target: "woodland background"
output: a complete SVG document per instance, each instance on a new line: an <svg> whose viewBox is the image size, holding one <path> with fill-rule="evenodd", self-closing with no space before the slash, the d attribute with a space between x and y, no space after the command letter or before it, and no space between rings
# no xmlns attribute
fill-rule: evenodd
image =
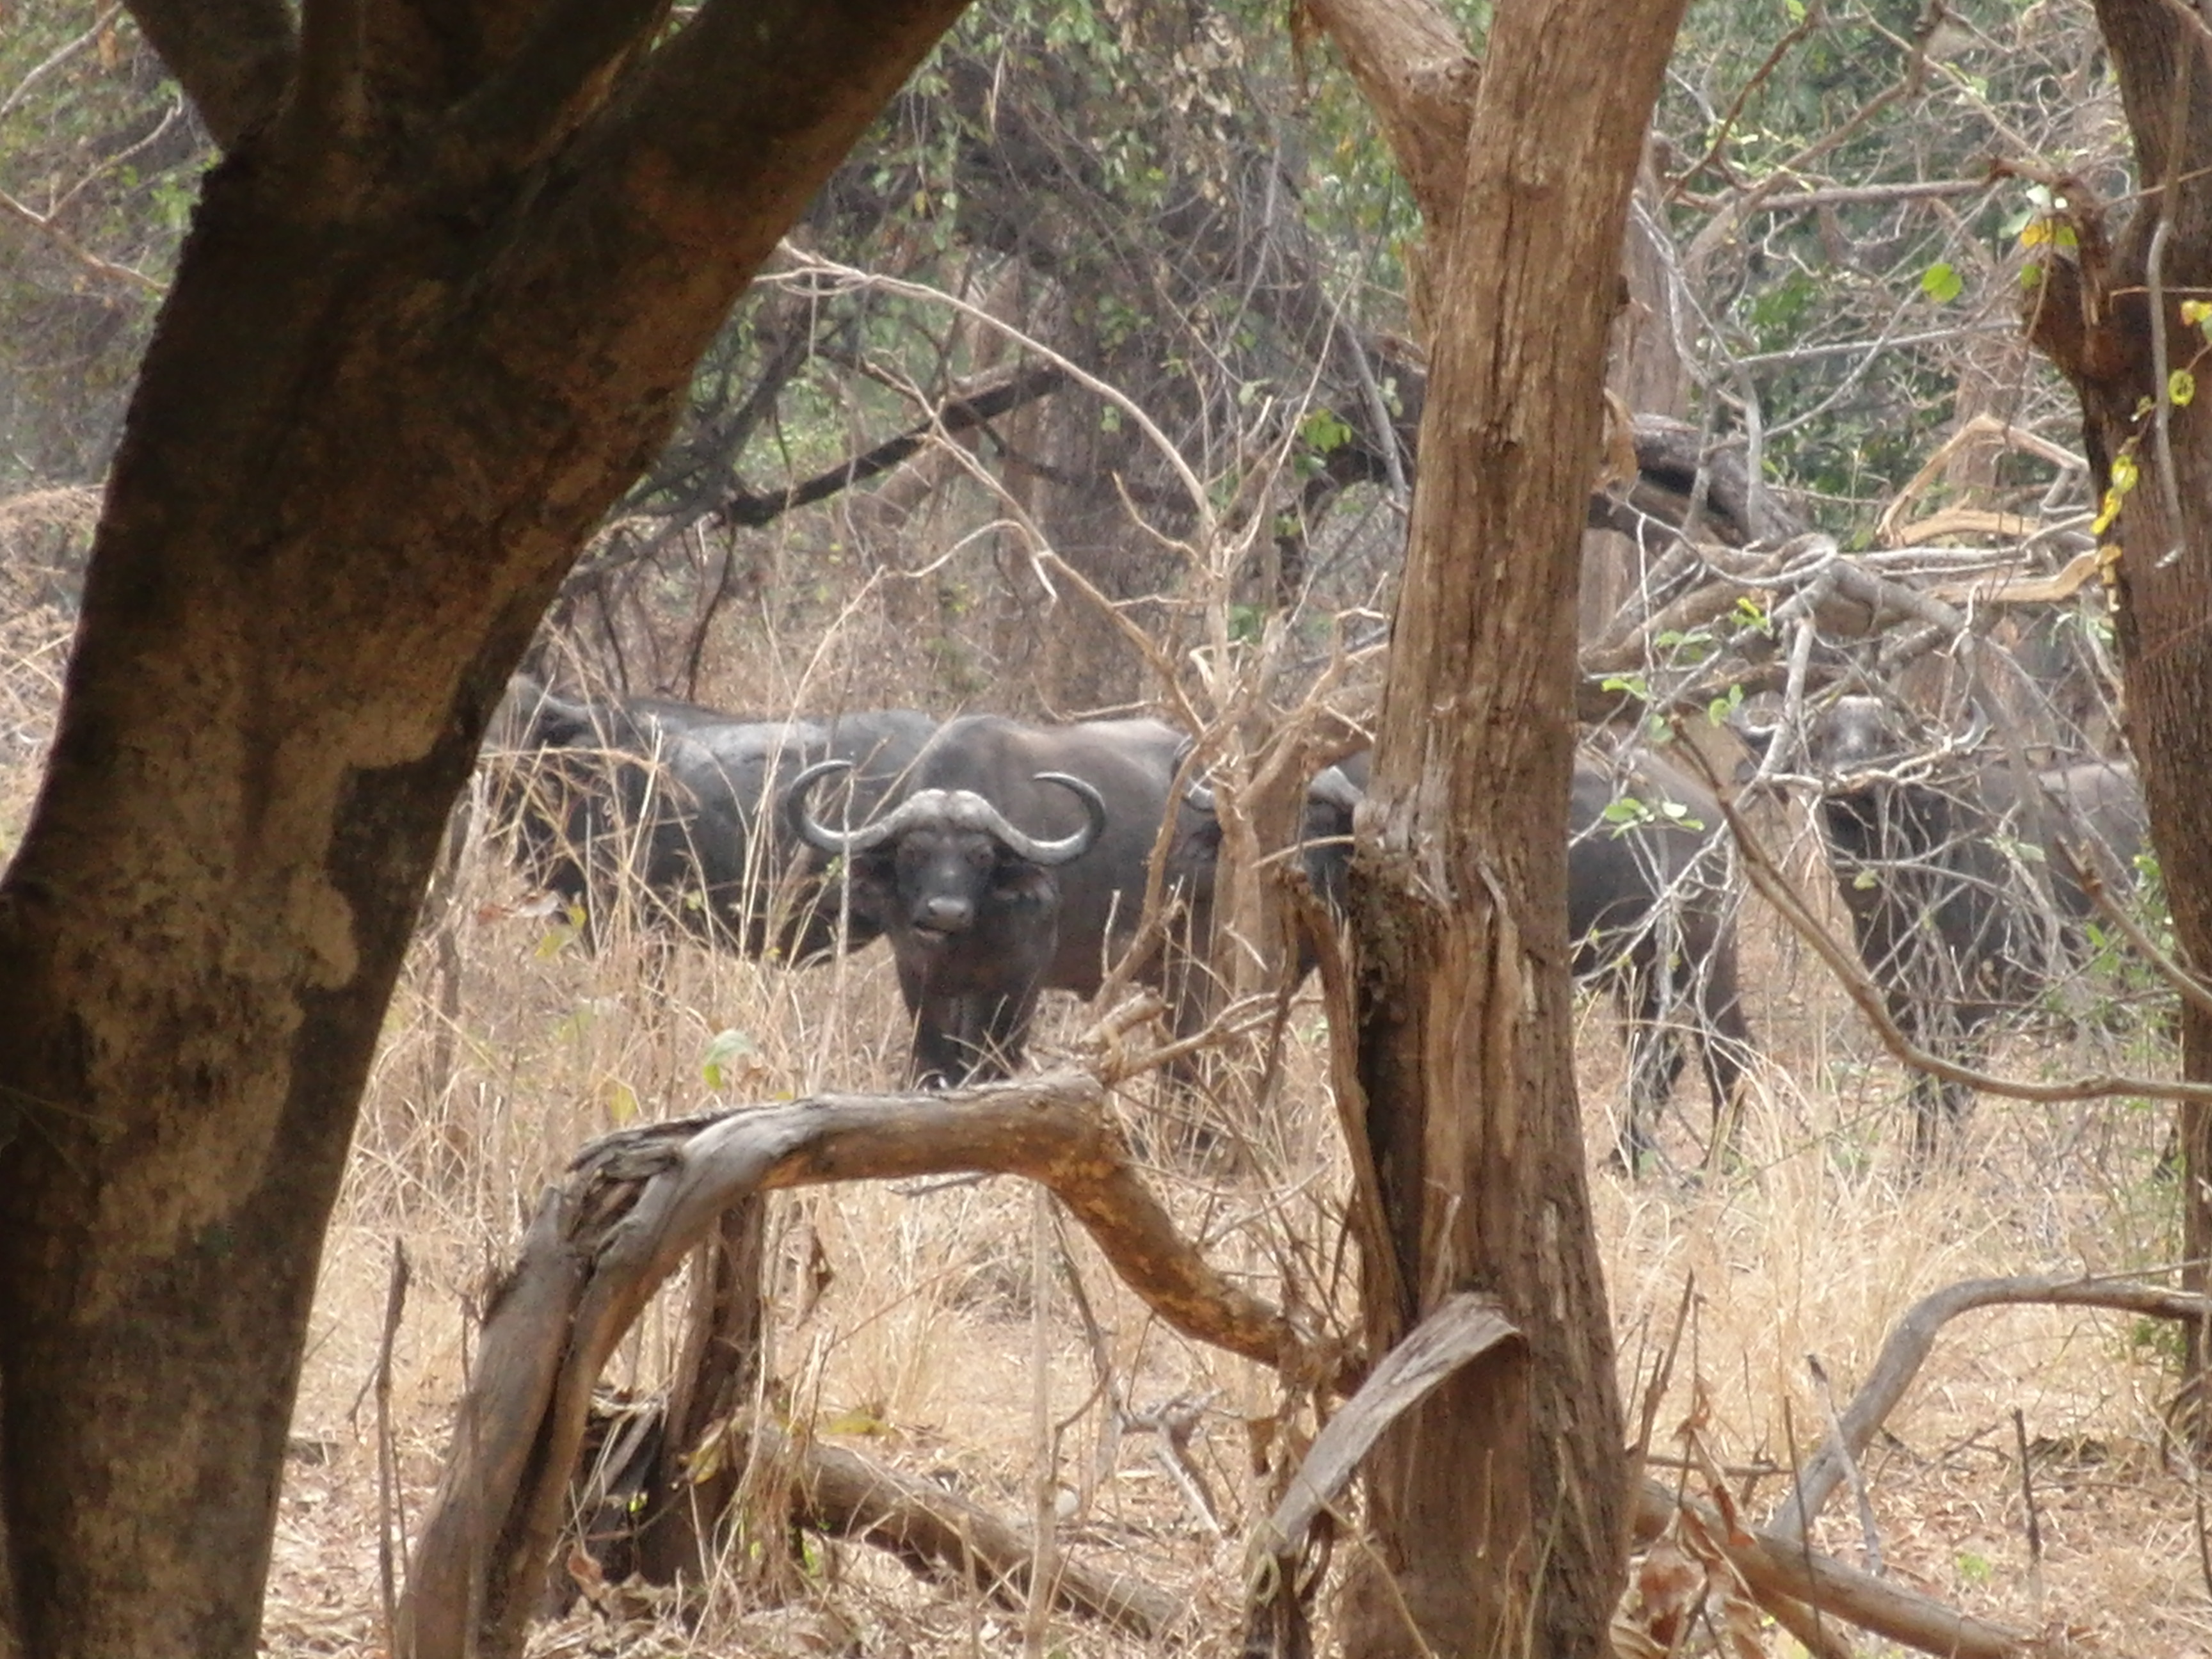
<svg viewBox="0 0 2212 1659"><path fill-rule="evenodd" d="M809 210L702 363L680 431L566 581L529 663L566 684L769 713L907 704L1068 717L1210 696L1260 723L1298 718L1315 684L1343 721L1367 720L1404 539L1422 395L1414 209L1366 106L1301 13L1163 4L991 4L970 10ZM1622 404L1740 469L1734 540L1817 530L1902 580L1954 580L1987 567L2056 580L2094 540L2079 405L2021 335L2021 279L2065 179L2111 202L2130 192L2126 134L2094 19L2082 6L1696 5L1679 41L1632 213L1613 383ZM481 1293L540 1188L592 1134L713 1103L890 1085L904 1042L881 955L803 971L615 939L594 953L526 893L476 814L418 938L375 1065L313 1319L264 1645L272 1653L356 1651L380 1638L375 1539L434 1480ZM1908 1182L1901 1078L1796 939L1755 904L1744 912L1761 1064L1739 1165L1717 1179L1595 1185L1626 1398L1637 1401L1686 1299L1692 1310L1654 1441L1765 1509L1826 1421L1809 1353L1846 1394L1901 1310L1944 1282L1999 1272L2143 1271L2179 1255L2174 1193L2156 1174L2168 1112L2144 1101L1983 1104L1958 1168ZM1259 1371L1165 1334L1009 1182L778 1200L769 1385L794 1422L1017 1516L1053 1480L1066 1546L1174 1588L1225 1651L1269 1449L1309 1431ZM102 480L211 144L120 9L11 0L0 52L0 854L29 817ZM1825 1520L1820 1544L1977 1612L2106 1653L2212 1652L2200 1488L2166 1431L2179 1354L2164 1329L2112 1316L2023 1309L1976 1316L1945 1342L1870 1468L1869 1515ZM1349 1327L1343 1191L1319 1013L1308 1000L1206 1122L1211 1155L1188 1152L1189 1104L1137 1091L1120 1103L1182 1220L1261 1291ZM970 1586L920 1583L862 1548L817 1543L797 1558L739 1550L704 1599L606 1589L539 1638L539 1651L976 1650L1026 1633ZM1656 702L1772 684L1756 615L1645 628L1671 590L1664 535L1593 532L1581 608L1594 680ZM2052 748L2114 746L2112 641L2098 582L1998 608L1981 630L2046 694L2017 710ZM2145 1021L2074 1019L2009 1038L2000 1059L2026 1074L2171 1068L2167 1039ZM1583 1007L1577 1065L1592 1156L1611 1145L1625 1083L1609 1006ZM1890 635L1848 643L1853 663L1933 708L1956 696L1945 649ZM369 1407L395 1241L416 1275L392 1339L394 1487L381 1493ZM1808 826L1778 808L1763 827L1814 903L1839 923ZM617 1368L638 1389L665 1372L673 1337L657 1316ZM1692 1163L1705 1106L1689 1079L1669 1133ZM1054 1649L1126 1651L1127 1638L1059 1620ZM2100 976L2065 1012L2154 993ZM1229 533L1200 543L1189 479Z"/></svg>

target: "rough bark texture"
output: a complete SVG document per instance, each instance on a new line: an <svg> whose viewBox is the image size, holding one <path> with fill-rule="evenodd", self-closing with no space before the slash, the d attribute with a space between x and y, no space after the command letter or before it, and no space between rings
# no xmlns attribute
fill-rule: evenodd
<svg viewBox="0 0 2212 1659"><path fill-rule="evenodd" d="M1371 793L1353 875L1360 966L1359 1070L1395 1262L1368 1264L1370 1347L1382 1352L1449 1292L1488 1291L1527 1342L1477 1361L1393 1428L1370 1463L1370 1504L1382 1558L1397 1584L1356 1591L1346 1641L1357 1656L1419 1652L1406 1613L1437 1655L1601 1654L1622 1571L1624 1470L1609 1322L1589 1215L1570 1042L1565 866L1580 528L1598 457L1607 327L1614 306L1625 213L1647 119L1680 12L1676 0L1601 8L1586 0L1535 0L1499 9L1474 105L1459 193L1415 185L1419 200L1449 204L1433 234L1431 370L1412 532ZM1401 165L1420 167L1423 149L1401 146Z"/></svg>
<svg viewBox="0 0 2212 1659"><path fill-rule="evenodd" d="M252 1652L284 1440L320 1243L380 1024L447 811L508 670L583 537L665 436L702 343L811 191L957 9L956 0L713 1L649 56L657 7L501 7L451 38L311 3L295 48L280 5L208 11L164 2L143 8L180 79L234 148L209 180L136 398L93 558L53 758L33 819L0 896L0 1098L16 1129L0 1153L0 1485L18 1650L32 1656Z"/></svg>
<svg viewBox="0 0 2212 1659"><path fill-rule="evenodd" d="M2181 302L2212 293L2212 41L2193 13L2153 0L2098 0L2096 13L2117 73L2146 192L2142 204L2110 242L2085 190L2068 191L2076 212L2075 253L2049 268L2028 302L2028 334L2070 380L2082 402L2085 446L2101 490L2112 483L2113 459L2129 453L2141 472L2112 532L2123 551L2112 573L2126 696L2126 719L2181 954L2200 975L2212 967L2212 432L2203 398L2169 411L2163 443L2155 415L2140 415L2171 370L2189 368L2204 382L2206 337L2180 317ZM2184 1178L2185 1285L2200 1293L2212 1285L2212 1113L2188 1104L2179 1110ZM2185 1004L2182 1012L2184 1076L2212 1083L2212 1021ZM2201 1401L2212 1358L2203 1329L2192 1328L2189 1373L2200 1400L2199 1443L2209 1440ZM2153 294L2163 315L2163 360L2154 327Z"/></svg>

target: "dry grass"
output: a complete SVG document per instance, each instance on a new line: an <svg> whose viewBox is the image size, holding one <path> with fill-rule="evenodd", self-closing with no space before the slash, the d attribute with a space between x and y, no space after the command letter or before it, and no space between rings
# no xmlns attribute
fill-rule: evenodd
<svg viewBox="0 0 2212 1659"><path fill-rule="evenodd" d="M882 951L796 973L617 936L596 954L517 909L520 886L491 848L476 848L447 914L428 926L395 1000L323 1267L280 1522L264 1645L275 1656L379 1649L374 1428L361 1395L374 1364L390 1249L404 1243L416 1280L395 1346L395 1431L411 1519L435 1477L450 1405L466 1371L471 1310L538 1191L581 1142L634 1116L893 1081L904 1040ZM1593 1176L1627 1388L1691 1284L1694 1317L1657 1437L1662 1452L1700 1386L1707 1441L1731 1466L1787 1465L1819 1437L1823 1417L1804 1359L1814 1353L1845 1391L1863 1374L1892 1322L1918 1295L1961 1276L2141 1267L2170 1256L2173 1193L2150 1176L2163 1115L2123 1104L2035 1109L1984 1102L1958 1170L1915 1187L1899 1180L1900 1080L1817 972L1756 913L1747 919L1753 1019L1765 1050L1736 1167L1703 1186ZM1116 1286L1079 1237L1069 1254L1132 1409L1205 1400L1194 1461L1224 1513L1217 1536L1139 1435L1115 1440L1094 1387L1094 1356L1025 1189L1001 1182L811 1193L776 1200L777 1310L769 1366L794 1418L1017 1516L1033 1504L1038 1407L1065 1425L1055 1468L1067 1545L1172 1586L1194 1609L1200 1652L1232 1651L1243 1529L1267 1499L1251 1449L1282 1408L1272 1378L1168 1334ZM1869 1466L1881 1558L1897 1578L1995 1617L2070 1633L2083 1652L2212 1655L2190 1486L2160 1460L2159 1407L2172 1386L2164 1346L2118 1317L2014 1309L1970 1315L1942 1342ZM813 1553L793 1600L767 1601L735 1573L680 1609L641 1597L621 1625L587 1611L540 1632L541 1653L972 1652L1018 1646L1021 1621L961 1585L923 1585L865 1549ZM1242 1127L1242 1155L1176 1160L1150 1101L1125 1103L1132 1124L1163 1150L1160 1180L1212 1253L1269 1295L1340 1310L1346 1260L1317 1014L1302 1005L1291 1022L1280 1097ZM66 625L52 609L16 614L0 642L0 849L27 814ZM1590 1005L1578 1045L1592 1158L1611 1146L1623 1066L1609 1007ZM676 1332L656 1313L620 1356L616 1381L650 1387L665 1368ZM2031 1573L2010 1413L2019 1409L2031 1438L2045 1559ZM749 1041L720 1097L700 1073L708 1042L733 1030ZM1128 1650L1093 1627L1056 1620L1050 1645L1072 1656ZM1840 1498L1819 1530L1822 1546L1856 1560L1859 1528ZM2017 1068L2072 1064L2051 1041L2016 1040L2002 1058ZM791 667L785 684L871 656L851 646ZM1752 1515L1779 1501L1779 1480L1747 1478ZM1686 1079L1678 1111L1701 1119L1700 1091Z"/></svg>

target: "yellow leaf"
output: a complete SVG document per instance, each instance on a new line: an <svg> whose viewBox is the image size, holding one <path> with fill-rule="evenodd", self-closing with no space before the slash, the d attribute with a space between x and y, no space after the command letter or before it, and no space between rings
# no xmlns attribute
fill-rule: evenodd
<svg viewBox="0 0 2212 1659"><path fill-rule="evenodd" d="M610 1084L608 1089L608 1111L610 1121L617 1127L626 1127L639 1116L640 1104L635 1091L626 1084L616 1079Z"/></svg>

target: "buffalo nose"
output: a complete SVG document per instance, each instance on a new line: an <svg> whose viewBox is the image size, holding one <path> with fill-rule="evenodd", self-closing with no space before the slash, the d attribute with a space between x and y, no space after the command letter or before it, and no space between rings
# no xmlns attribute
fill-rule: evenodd
<svg viewBox="0 0 2212 1659"><path fill-rule="evenodd" d="M947 933L964 931L972 921L973 908L969 901L956 896L933 896L925 901L917 919L921 924L935 930Z"/></svg>

